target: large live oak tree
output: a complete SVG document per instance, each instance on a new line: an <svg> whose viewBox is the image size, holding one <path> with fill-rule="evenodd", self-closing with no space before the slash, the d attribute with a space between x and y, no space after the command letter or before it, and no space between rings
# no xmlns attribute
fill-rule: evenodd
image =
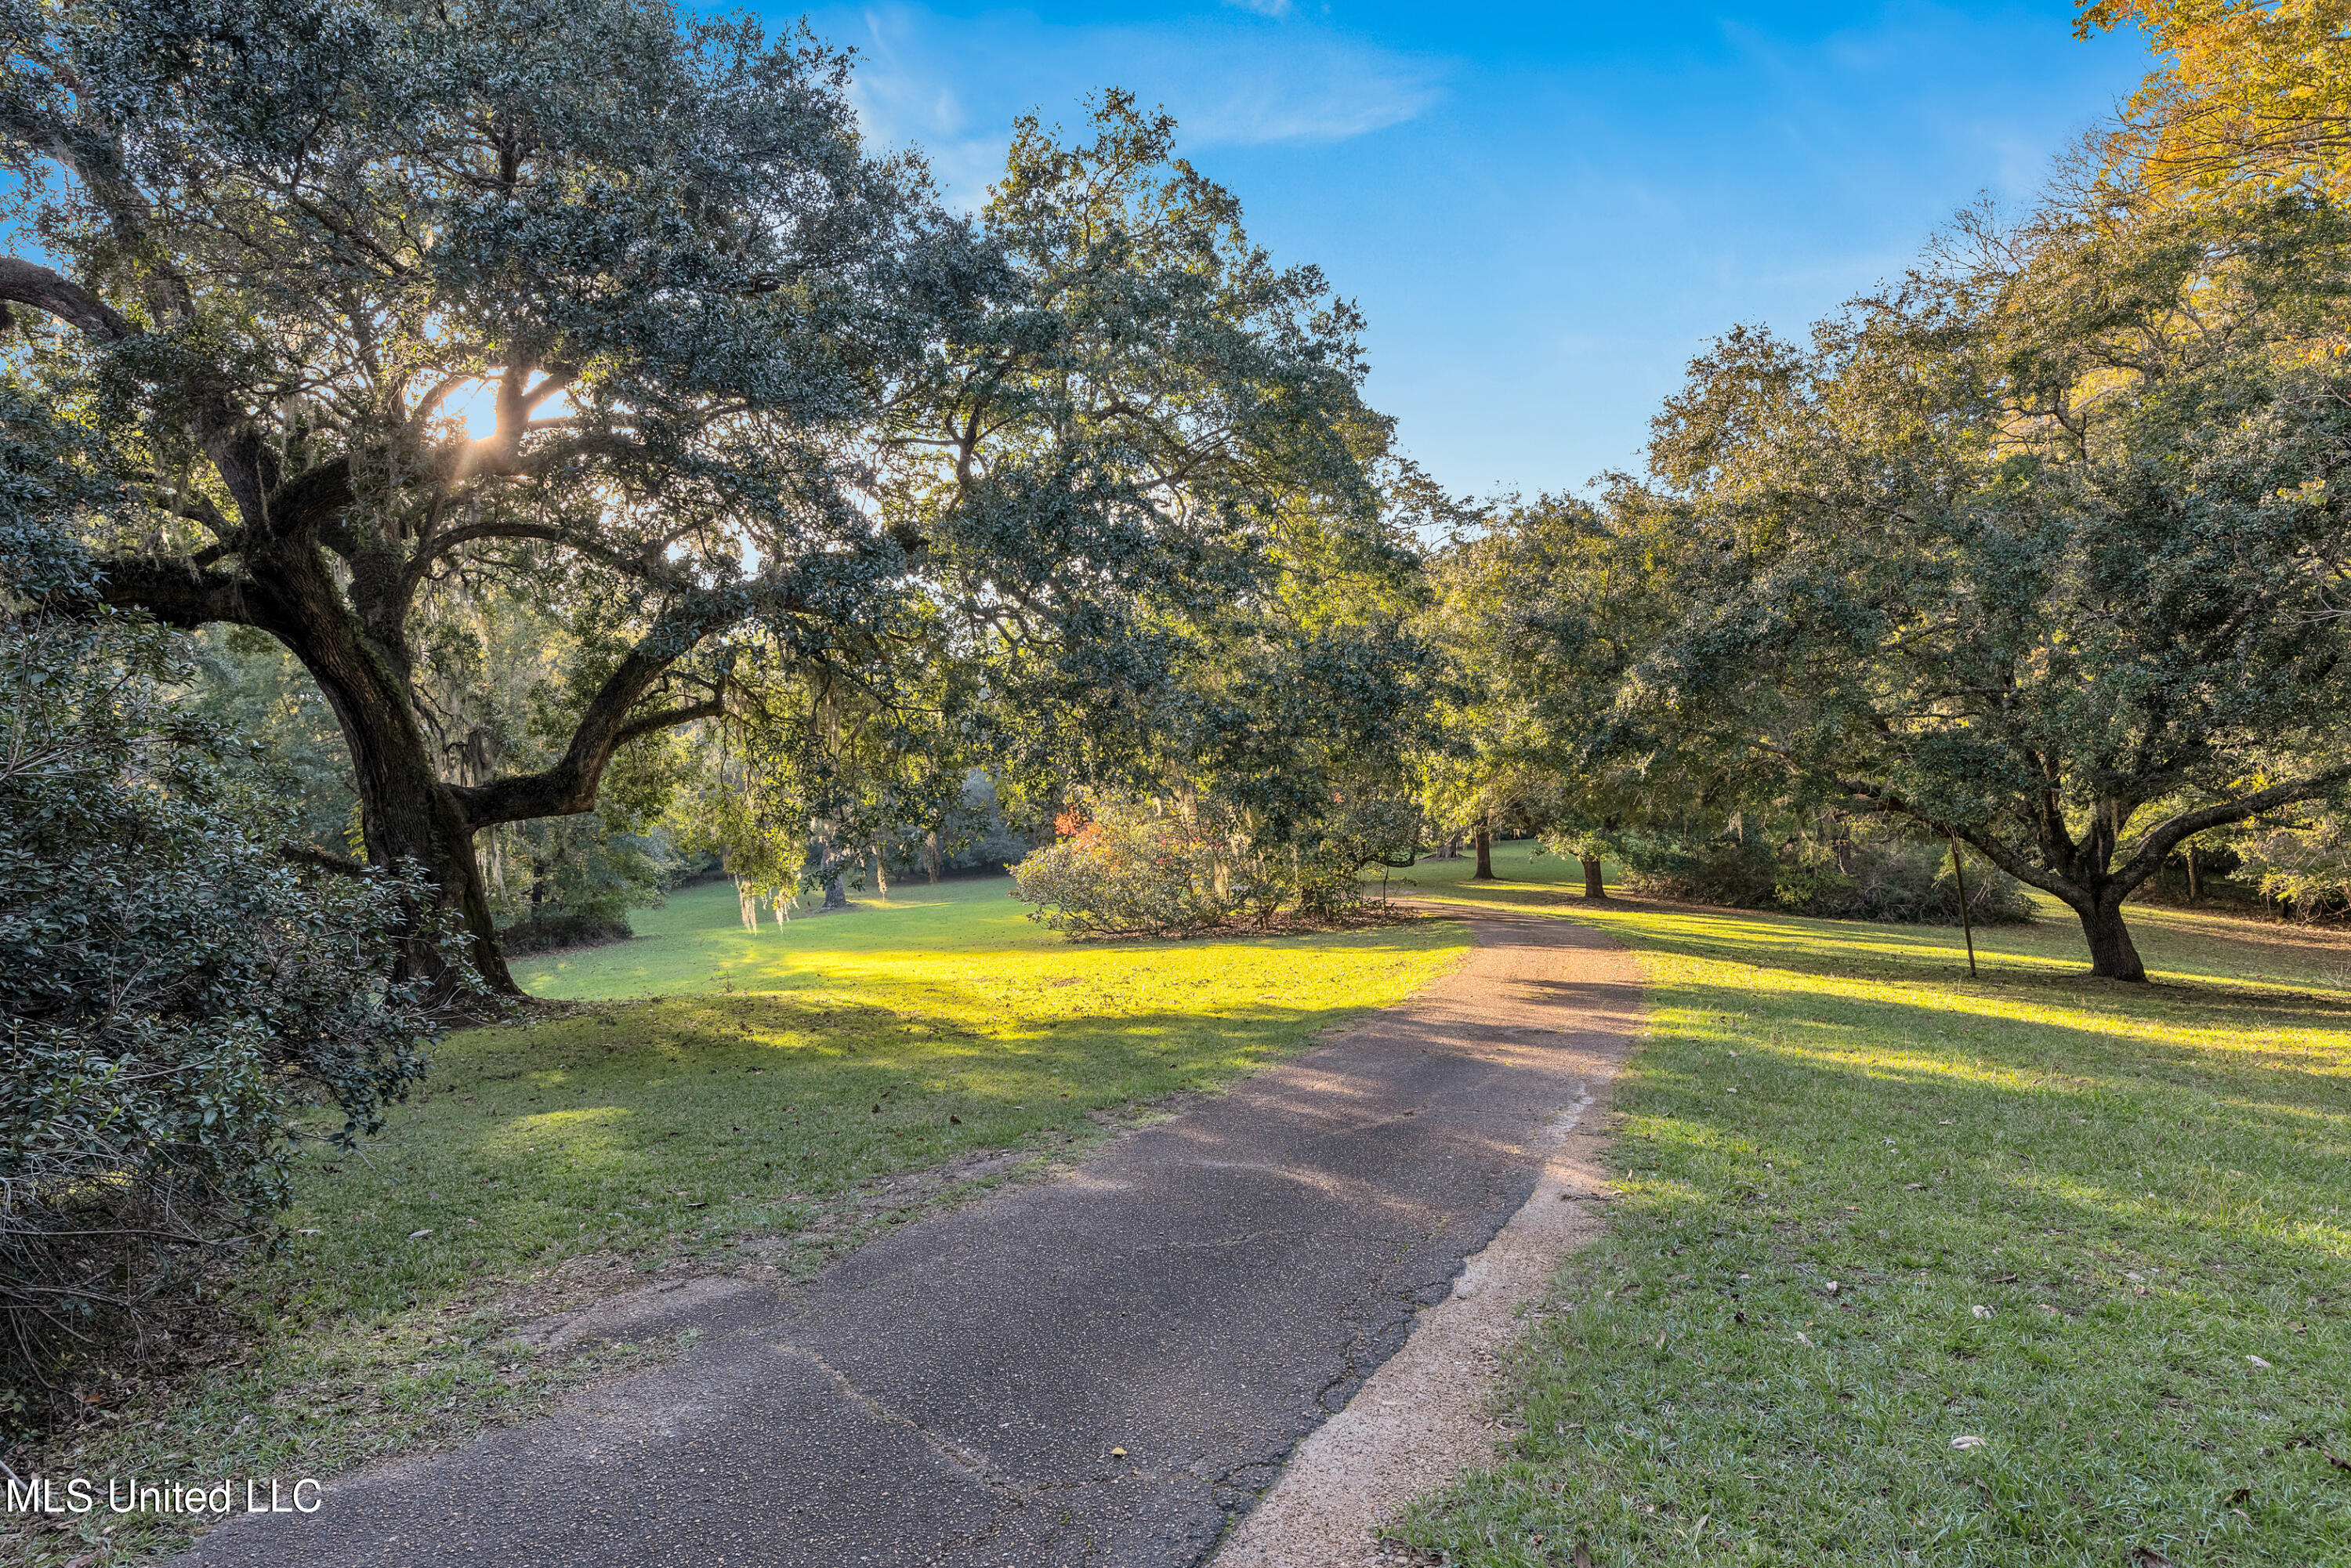
<svg viewBox="0 0 2351 1568"><path fill-rule="evenodd" d="M1808 349L1742 330L1718 343L1656 424L1654 493L1626 499L1617 525L1667 571L1682 606L1677 622L1627 681L1614 715L1619 751L1713 759L1734 781L1901 816L1965 841L2006 872L2064 900L2082 922L2096 976L2144 980L2122 903L2193 836L2295 802L2337 797L2351 779L2351 641L2344 571L2351 558L2351 384L2333 350L2351 280L2351 233L2333 210L2288 199L2200 212L2053 208L2016 232L1963 225L1939 264L1819 329Z"/></svg>
<svg viewBox="0 0 2351 1568"><path fill-rule="evenodd" d="M662 6L583 0L405 6L283 1L275 5L12 6L4 120L9 162L35 185L32 229L61 268L24 257L0 261L0 298L71 326L80 341L19 350L61 401L81 403L98 460L113 464L154 519L145 536L102 540L103 598L185 628L225 622L266 630L297 656L333 705L350 751L371 860L419 862L477 932L476 963L506 987L470 843L485 825L587 809L616 747L720 708L723 671L688 663L703 641L751 616L851 624L904 565L905 550L850 502L833 450L936 329L929 290L952 282L955 230L925 212L913 172L860 152L835 57L800 38L771 46L747 26L681 26ZM585 704L569 747L552 768L463 786L447 781L413 704L413 618L435 582L471 569L537 575L552 596L596 585L628 598L644 630ZM470 440L449 400L483 382L495 387L495 432Z"/></svg>
<svg viewBox="0 0 2351 1568"><path fill-rule="evenodd" d="M1066 142L1023 119L980 223L1022 284L1021 303L961 330L935 362L924 394L897 405L883 434L886 514L902 531L934 539L945 577L987 577L989 632L1004 650L990 687L1029 719L990 737L1005 764L1115 787L1176 782L1217 792L1279 836L1311 831L1341 783L1396 768L1423 659L1402 624L1419 586L1420 555L1408 529L1426 482L1390 455L1391 423L1362 403L1361 318L1312 266L1280 267L1245 234L1237 200L1174 154L1174 121L1113 89L1096 102L1088 139Z"/></svg>
<svg viewBox="0 0 2351 1568"><path fill-rule="evenodd" d="M1083 720L1165 685L1158 653L1193 603L1244 597L1286 498L1362 489L1327 433L1362 421L1352 320L1292 286L1238 313L1217 278L1248 257L1139 251L1114 220L1061 246L1095 302L1039 298L1036 256L938 213L918 163L869 155L856 138L843 59L803 36L769 43L749 24L683 21L654 0L266 0L261 4L73 5L8 0L0 148L29 190L30 253L0 261L13 376L91 431L89 460L119 479L123 504L93 521L106 600L181 626L251 625L282 642L326 693L350 750L369 860L417 862L475 932L475 962L507 989L471 842L486 825L590 810L616 749L730 709L730 673L747 646L885 692L893 665L938 657L993 662L1010 697L1031 670ZM502 775L456 768L418 710L418 632L434 600L494 578L631 632L583 681L570 740L551 766ZM495 428L475 440L455 410L486 385ZM1256 356L1227 374L1186 371L1240 345ZM932 429L967 432L954 453L918 441ZM1207 261L1207 288L1167 287ZM1059 165L1063 184L1092 179L1083 160Z"/></svg>
<svg viewBox="0 0 2351 1568"><path fill-rule="evenodd" d="M1087 135L1067 141L1031 119L1021 121L978 227L1019 286L1004 306L961 320L874 426L870 492L893 537L924 540L932 612L904 615L852 672L763 657L737 664L744 786L737 800L705 799L705 820L751 883L827 880L843 852L936 828L960 806L966 768L984 763L1011 806L1041 823L1073 783L1122 791L1214 793L1257 837L1309 853L1360 831L1364 797L1393 781L1411 730L1425 653L1403 625L1418 588L1420 559L1407 526L1426 483L1388 454L1390 424L1361 403L1360 319L1311 267L1280 267L1246 235L1235 199L1174 154L1174 122L1113 89L1095 103Z"/></svg>

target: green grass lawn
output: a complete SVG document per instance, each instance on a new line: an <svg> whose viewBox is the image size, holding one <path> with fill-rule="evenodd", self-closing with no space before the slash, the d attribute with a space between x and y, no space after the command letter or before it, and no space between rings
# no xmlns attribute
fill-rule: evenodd
<svg viewBox="0 0 2351 1568"><path fill-rule="evenodd" d="M234 1308L264 1326L242 1358L166 1388L124 1388L98 1422L16 1468L172 1478L319 1474L516 1416L584 1377L631 1366L669 1346L604 1343L557 1364L514 1349L509 1331L531 1315L665 1274L745 1269L789 1276L866 1235L1005 1174L901 1188L890 1180L988 1151L1057 1158L1172 1093L1216 1088L1297 1050L1322 1029L1406 996L1459 957L1467 929L1445 920L1309 936L1073 946L1027 920L1002 877L906 890L853 911L745 932L728 886L692 888L637 919L637 941L518 962L516 975L534 994L581 1002L574 1015L528 1026L468 1031L438 1047L427 1084L356 1157L306 1155L279 1253L243 1274ZM74 1532L13 1542L0 1521L0 1553L57 1563L102 1545L97 1563L134 1561L181 1539L172 1531L110 1521L102 1511Z"/></svg>
<svg viewBox="0 0 2351 1568"><path fill-rule="evenodd" d="M1458 1564L1566 1564L1583 1541L1595 1564L1746 1563L2317 1567L2351 1559L2351 950L2336 936L2171 911L2138 911L2133 927L2157 985L2091 981L2071 915L1977 934L1984 977L1969 981L1957 932L1582 902L1570 866L1510 851L1498 869L1517 881L1473 890L1450 868L1424 871L1424 894L1588 919L1635 952L1649 979L1650 1027L1619 1087L1614 1160L1623 1189L1605 1238L1573 1258L1509 1375L1507 1462L1419 1508L1400 1536Z"/></svg>

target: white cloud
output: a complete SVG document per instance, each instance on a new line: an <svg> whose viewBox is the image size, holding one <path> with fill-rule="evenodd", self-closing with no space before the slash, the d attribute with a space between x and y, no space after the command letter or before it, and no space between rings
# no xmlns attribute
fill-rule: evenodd
<svg viewBox="0 0 2351 1568"><path fill-rule="evenodd" d="M1343 141L1416 119L1441 97L1437 72L1428 63L1330 40L1315 40L1277 55L1228 57L1206 48L1186 62L1190 78L1168 103L1200 144L1319 143Z"/></svg>
<svg viewBox="0 0 2351 1568"><path fill-rule="evenodd" d="M917 5L891 4L815 17L820 33L857 48L862 57L852 94L868 134L883 142L922 149L952 200L974 204L998 169L1013 116L1030 110L1074 130L1087 93L1113 85L1132 90L1144 105L1164 105L1177 118L1183 148L1336 142L1409 121L1441 99L1445 63L1378 47L1313 25L1209 18L1183 26L1054 26L1027 12L998 11L968 17L942 16ZM1288 12L1288 0L1233 0L1264 16Z"/></svg>

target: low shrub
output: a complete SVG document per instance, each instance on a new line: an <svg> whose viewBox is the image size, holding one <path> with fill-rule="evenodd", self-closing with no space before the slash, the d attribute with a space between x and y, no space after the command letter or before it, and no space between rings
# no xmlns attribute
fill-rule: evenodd
<svg viewBox="0 0 2351 1568"><path fill-rule="evenodd" d="M1195 798L1159 800L1077 795L1061 821L1061 835L1014 864L1015 896L1038 906L1030 917L1074 936L1186 935L1242 922L1266 926L1286 913L1316 924L1344 919L1367 902L1360 872L1384 858L1401 865L1418 830L1417 813L1409 802L1369 791L1332 801L1320 821L1276 836L1222 801Z"/></svg>
<svg viewBox="0 0 2351 1568"><path fill-rule="evenodd" d="M1176 816L1144 800L1086 799L1065 821L1071 831L1028 854L1012 867L1016 896L1039 907L1031 917L1073 936L1188 934L1227 924L1244 905L1254 888L1236 885L1225 856L1196 819Z"/></svg>
<svg viewBox="0 0 2351 1568"><path fill-rule="evenodd" d="M1814 917L1924 925L1959 925L1959 899L1947 845L1891 834L1857 834L1823 840L1792 837L1772 843L1761 833L1721 835L1701 839L1666 833L1627 833L1616 841L1629 889L1654 895L1738 908L1775 909ZM1972 856L1964 871L1970 918L1986 925L2031 921L2033 908L2016 879Z"/></svg>
<svg viewBox="0 0 2351 1568"><path fill-rule="evenodd" d="M584 913L538 913L500 929L499 943L503 954L518 955L630 940L634 933L627 919Z"/></svg>

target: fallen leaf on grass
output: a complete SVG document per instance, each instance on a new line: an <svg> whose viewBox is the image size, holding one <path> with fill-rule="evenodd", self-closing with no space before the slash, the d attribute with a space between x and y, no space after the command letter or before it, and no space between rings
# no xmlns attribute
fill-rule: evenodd
<svg viewBox="0 0 2351 1568"><path fill-rule="evenodd" d="M2137 1568L2176 1568L2169 1558L2158 1550L2146 1546L2138 1546L2132 1551L2129 1561Z"/></svg>
<svg viewBox="0 0 2351 1568"><path fill-rule="evenodd" d="M1977 1435L1961 1435L1951 1439L1950 1446L1953 1449L1966 1450L1984 1446L1988 1439Z"/></svg>
<svg viewBox="0 0 2351 1568"><path fill-rule="evenodd" d="M2337 1456L2330 1451L2321 1450L2331 1468L2341 1470L2351 1471L2351 1461Z"/></svg>
<svg viewBox="0 0 2351 1568"><path fill-rule="evenodd" d="M1572 1555L1572 1568L1593 1568L1593 1561L1586 1542L1579 1540L1576 1543Z"/></svg>
<svg viewBox="0 0 2351 1568"><path fill-rule="evenodd" d="M1996 1284L2006 1284L2017 1282L2019 1276L2012 1272L1999 1275L1992 1277L1990 1282Z"/></svg>
<svg viewBox="0 0 2351 1568"><path fill-rule="evenodd" d="M2244 1358L2246 1362L2258 1368L2270 1369L2273 1364L2257 1354L2247 1354Z"/></svg>
<svg viewBox="0 0 2351 1568"><path fill-rule="evenodd" d="M1978 1319L1989 1319L1993 1315L1991 1308L1986 1305L1977 1304L1970 1307L1971 1314Z"/></svg>
<svg viewBox="0 0 2351 1568"><path fill-rule="evenodd" d="M431 1228L427 1228L410 1232L408 1239L418 1239L431 1236L434 1232Z"/></svg>

